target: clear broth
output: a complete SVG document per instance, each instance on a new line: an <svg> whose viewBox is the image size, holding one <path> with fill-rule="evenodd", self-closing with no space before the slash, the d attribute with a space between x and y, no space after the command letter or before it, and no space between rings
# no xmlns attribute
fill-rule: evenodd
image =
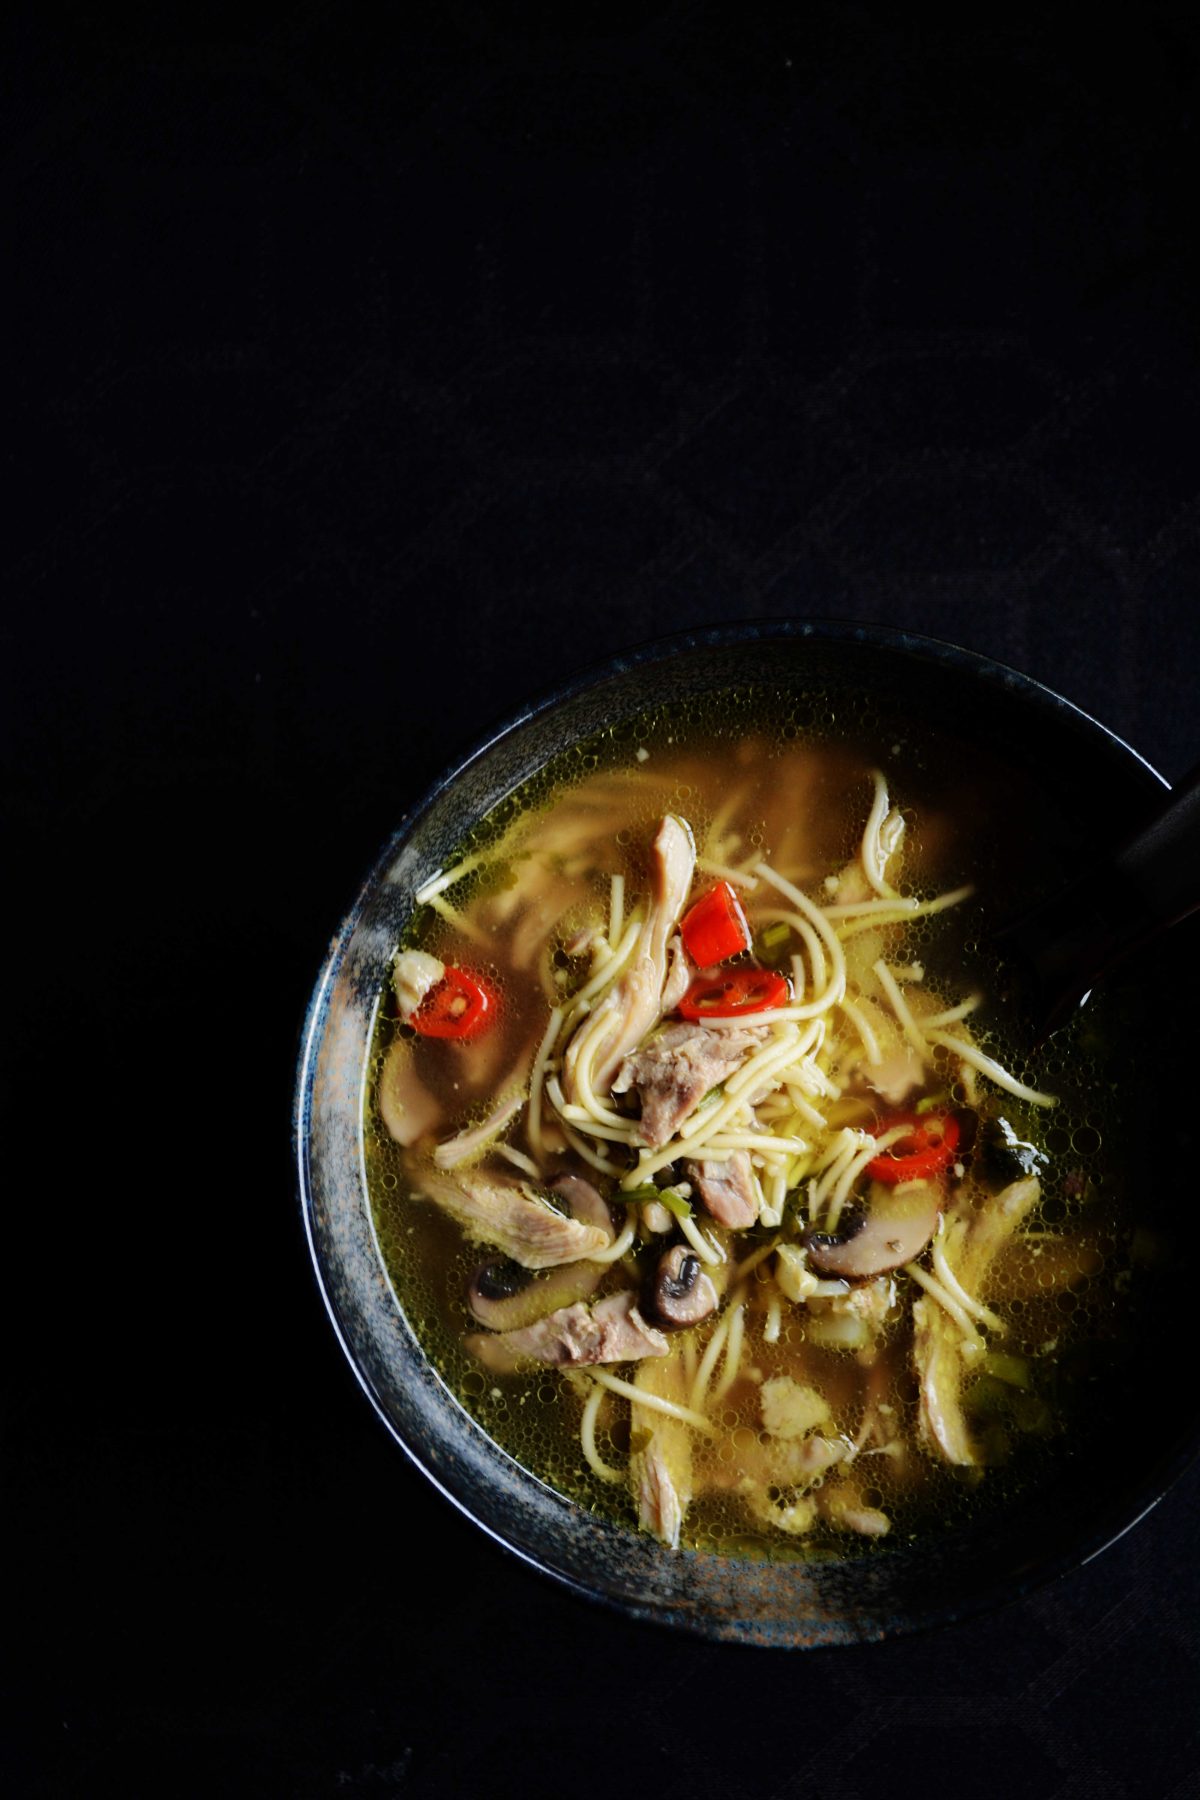
<svg viewBox="0 0 1200 1800"><path fill-rule="evenodd" d="M569 992L575 972L565 947L578 923L607 912L610 876L622 873L630 898L644 889L648 838L666 810L686 816L698 836L730 801L744 843L779 864L804 864L809 891L855 856L870 795L869 770L881 766L906 820L904 890L927 893L972 880L978 892L970 907L907 923L887 939L888 960L922 960L928 985L949 1004L979 986L989 1003L972 1023L978 1043L1020 1078L1059 1096L1049 1112L978 1081L978 1123L1000 1115L1045 1155L1041 1200L1023 1241L1007 1251L986 1296L1009 1324L996 1349L1029 1365L1027 1388L991 1379L967 1411L988 1459L983 1467L952 1467L916 1447L916 1391L907 1351L909 1290L886 1329L876 1395L902 1420L908 1454L859 1459L861 1500L891 1516L890 1538L866 1539L822 1521L798 1538L756 1522L735 1482L763 1444L759 1413L761 1382L786 1373L826 1394L839 1424L856 1419L867 1373L851 1353L806 1342L803 1312L789 1311L777 1344L762 1339L767 1274L751 1286L742 1372L724 1399L719 1440L697 1451L697 1496L688 1511L682 1542L694 1548L761 1557L823 1557L872 1552L897 1539L956 1528L1044 1477L1095 1417L1106 1369L1124 1354L1131 1322L1129 1283L1145 1253L1125 1204L1126 1141L1102 1011L1091 1009L1035 1059L1020 1044L1004 969L985 951L985 933L1026 895L1030 868L1051 879L1070 833L1046 812L1030 779L936 734L896 726L866 699L853 717L834 718L826 702L752 690L627 722L564 753L495 809L461 845L455 862L505 841L517 856L500 869L487 861L447 895L474 935L471 942L429 907L417 907L404 943L485 972L502 993L499 1026L475 1047L417 1039L412 1052L422 1082L444 1106L443 1134L482 1117L501 1078L545 1027L549 989ZM386 999L379 1009L365 1123L366 1170L379 1243L403 1311L449 1390L501 1448L540 1480L585 1508L632 1526L635 1512L628 1489L597 1478L580 1449L581 1394L552 1367L498 1377L471 1357L462 1338L477 1327L465 1301L471 1273L490 1253L407 1185L403 1153L384 1130L375 1096L383 1060L398 1037L412 1038ZM578 823L589 796L603 850L529 968L514 967L512 930L494 923L499 898L520 875L519 850ZM621 1467L629 1454L628 1404L610 1396L602 1405L595 1442L604 1460ZM736 1236L737 1260L778 1234L760 1225ZM599 1291L630 1284L618 1265ZM572 846L564 837L561 875L569 884ZM701 1353L715 1318L692 1333Z"/></svg>

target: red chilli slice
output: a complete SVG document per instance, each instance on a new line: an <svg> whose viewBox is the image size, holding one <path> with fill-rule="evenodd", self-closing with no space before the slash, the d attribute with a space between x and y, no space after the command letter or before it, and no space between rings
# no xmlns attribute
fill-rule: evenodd
<svg viewBox="0 0 1200 1800"><path fill-rule="evenodd" d="M785 978L771 970L743 967L720 975L698 977L691 985L678 1007L678 1012L686 1019L700 1021L709 1018L735 1018L777 1008L786 1004L790 997L790 988Z"/></svg>
<svg viewBox="0 0 1200 1800"><path fill-rule="evenodd" d="M909 1126L908 1132L867 1164L866 1171L869 1176L888 1185L932 1177L947 1168L955 1158L960 1136L958 1119L951 1113L920 1116L912 1113L899 1113L880 1121L869 1128L875 1136L900 1125Z"/></svg>
<svg viewBox="0 0 1200 1800"><path fill-rule="evenodd" d="M494 1021L498 1005L496 993L482 978L454 966L447 966L443 979L434 986L411 1017L410 1023L417 1032L426 1037L465 1041L477 1037Z"/></svg>
<svg viewBox="0 0 1200 1800"><path fill-rule="evenodd" d="M722 881L702 896L683 917L680 928L685 948L691 961L701 968L708 968L723 962L749 948L751 941L751 932L742 907L731 885Z"/></svg>

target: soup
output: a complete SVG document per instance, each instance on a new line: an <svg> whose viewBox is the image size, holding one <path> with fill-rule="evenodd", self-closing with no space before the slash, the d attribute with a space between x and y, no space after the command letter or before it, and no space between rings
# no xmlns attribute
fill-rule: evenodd
<svg viewBox="0 0 1200 1800"><path fill-rule="evenodd" d="M446 869L422 889L376 1027L366 1133L368 1177L379 1243L406 1313L447 1384L493 1439L548 1485L665 1543L759 1555L842 1555L951 1524L1035 1478L1079 1426L1102 1347L1117 1338L1131 1241L1113 1174L1111 1104L1098 1101L1102 1035L1079 1024L1038 1061L1023 1048L1006 1000L1006 972L980 948L980 920L1010 904L1016 884L994 803L1011 802L1002 768L960 767L945 745L863 716L844 736L783 714L774 731L770 696L741 694L697 720L649 716L571 752L486 818Z"/></svg>

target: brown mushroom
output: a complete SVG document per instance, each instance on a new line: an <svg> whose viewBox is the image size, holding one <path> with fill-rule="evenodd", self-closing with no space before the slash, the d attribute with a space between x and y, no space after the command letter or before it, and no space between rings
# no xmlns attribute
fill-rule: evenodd
<svg viewBox="0 0 1200 1800"><path fill-rule="evenodd" d="M507 1256L486 1262L475 1270L468 1292L468 1304L476 1320L496 1331L523 1329L543 1319L559 1309L586 1298L596 1291L607 1265L586 1258L534 1272ZM550 1185L551 1192L565 1204L573 1221L604 1233L610 1245L615 1238L610 1209L596 1188L583 1177L568 1174L557 1177Z"/></svg>
<svg viewBox="0 0 1200 1800"><path fill-rule="evenodd" d="M699 1257L684 1244L676 1244L669 1249L659 1262L654 1285L654 1310L659 1320L668 1327L682 1328L698 1324L716 1310L718 1303L717 1291L710 1277L704 1272Z"/></svg>
<svg viewBox="0 0 1200 1800"><path fill-rule="evenodd" d="M497 1332L525 1328L561 1308L586 1298L595 1291L605 1271L603 1264L584 1260L537 1272L531 1272L509 1258L497 1258L478 1267L474 1274L467 1294L470 1311L479 1322Z"/></svg>
<svg viewBox="0 0 1200 1800"><path fill-rule="evenodd" d="M872 1183L866 1208L852 1215L848 1232L838 1235L810 1232L805 1239L810 1266L825 1274L859 1281L901 1267L919 1255L935 1232L942 1203L942 1191L937 1185L923 1180L889 1186L878 1182Z"/></svg>

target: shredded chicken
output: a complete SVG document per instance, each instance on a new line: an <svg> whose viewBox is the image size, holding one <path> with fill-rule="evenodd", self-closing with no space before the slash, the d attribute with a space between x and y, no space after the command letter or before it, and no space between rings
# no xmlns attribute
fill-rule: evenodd
<svg viewBox="0 0 1200 1800"><path fill-rule="evenodd" d="M664 1017L675 1011L687 992L692 980L692 971L679 935L674 935L669 944L669 966L661 997L661 1013Z"/></svg>
<svg viewBox="0 0 1200 1800"><path fill-rule="evenodd" d="M664 817L652 847L652 887L651 902L628 968L590 1015L578 1026L564 1054L562 1086L568 1100L578 1100L577 1082L585 1071L596 1092L607 1093L625 1056L638 1045L662 1015L662 996L667 977L667 947L690 889L696 855L689 827L673 815Z"/></svg>
<svg viewBox="0 0 1200 1800"><path fill-rule="evenodd" d="M709 1463L705 1471L706 1485L715 1491L731 1490L747 1494L770 1487L803 1490L850 1454L852 1447L848 1439L815 1432L802 1438L778 1439L765 1434L757 1435L740 1445L734 1461Z"/></svg>
<svg viewBox="0 0 1200 1800"><path fill-rule="evenodd" d="M555 1366L580 1366L622 1362L667 1355L669 1348L667 1337L643 1318L632 1290L608 1296L591 1307L582 1301L560 1309L526 1327L495 1333L474 1334L466 1339L467 1347L488 1366L502 1373L529 1359Z"/></svg>
<svg viewBox="0 0 1200 1800"><path fill-rule="evenodd" d="M831 1412L827 1401L817 1390L784 1374L763 1382L760 1400L764 1428L771 1436L781 1439L793 1439L805 1436L817 1428L831 1422Z"/></svg>
<svg viewBox="0 0 1200 1800"><path fill-rule="evenodd" d="M894 1386L895 1370L893 1355L886 1351L873 1355L870 1361L863 1396L863 1413L852 1447L845 1460L849 1464L865 1452L885 1453L893 1458L904 1454L895 1407L886 1397Z"/></svg>
<svg viewBox="0 0 1200 1800"><path fill-rule="evenodd" d="M817 1496L817 1507L835 1527L872 1537L885 1536L890 1530L891 1523L887 1514L881 1509L864 1504L855 1478L843 1474L839 1480L824 1487Z"/></svg>
<svg viewBox="0 0 1200 1800"><path fill-rule="evenodd" d="M393 981L400 1017L407 1022L433 988L444 979L445 966L438 958L419 950L407 950L398 955L393 966Z"/></svg>
<svg viewBox="0 0 1200 1800"><path fill-rule="evenodd" d="M413 1187L447 1211L473 1239L497 1246L525 1268L536 1269L551 1267L589 1257L607 1246L611 1237L596 1226L562 1214L527 1185L476 1170L439 1171L426 1165L414 1165L410 1173Z"/></svg>
<svg viewBox="0 0 1200 1800"><path fill-rule="evenodd" d="M768 1035L765 1027L712 1030L702 1024L680 1023L668 1025L642 1049L626 1058L612 1087L614 1094L636 1089L642 1103L639 1134L643 1144L658 1149L670 1139L708 1091L734 1073L749 1052L763 1043Z"/></svg>
<svg viewBox="0 0 1200 1800"><path fill-rule="evenodd" d="M893 1106L899 1106L925 1082L925 1068L913 1045L904 1042L891 1051L876 1065L862 1064L859 1073L859 1081Z"/></svg>
<svg viewBox="0 0 1200 1800"><path fill-rule="evenodd" d="M487 1144L503 1130L520 1111L525 1103L525 1095L517 1094L504 1101L477 1125L459 1133L437 1146L433 1153L433 1160L440 1169L454 1168L479 1154Z"/></svg>
<svg viewBox="0 0 1200 1800"><path fill-rule="evenodd" d="M556 1177L550 1184L553 1191L566 1201L574 1218L580 1222L594 1226L604 1234L607 1243L611 1243L615 1236L610 1209L594 1184L585 1177L574 1173L565 1173Z"/></svg>
<svg viewBox="0 0 1200 1800"><path fill-rule="evenodd" d="M830 899L838 904L858 904L875 898L875 892L867 878L860 857L856 856L839 873L830 892Z"/></svg>
<svg viewBox="0 0 1200 1800"><path fill-rule="evenodd" d="M964 1287L981 1299L993 1261L1040 1198L1041 1188L1037 1176L1030 1174L1012 1183L968 1218L965 1235L958 1255L949 1257L954 1272ZM956 1223L956 1215L951 1214L947 1221L948 1229Z"/></svg>
<svg viewBox="0 0 1200 1800"><path fill-rule="evenodd" d="M693 1494L692 1433L684 1422L632 1402L630 1477L637 1508L639 1527L674 1549L679 1545L682 1524ZM641 1362L635 1375L635 1385L641 1390L685 1406L688 1386L681 1355L675 1354L666 1360Z"/></svg>
<svg viewBox="0 0 1200 1800"><path fill-rule="evenodd" d="M925 1295L913 1305L913 1360L919 1384L919 1436L927 1448L936 1450L954 1465L973 1465L979 1460L962 1408L962 1384L971 1340L965 1339L958 1324L932 1296ZM947 1221L947 1261L960 1284L976 1298L982 1300L990 1265L1040 1196L1040 1183L1035 1175L1014 1182L972 1214L961 1213Z"/></svg>
<svg viewBox="0 0 1200 1800"><path fill-rule="evenodd" d="M969 1466L978 1460L962 1409L961 1386L963 1373L962 1348L963 1339L957 1325L933 1299L924 1297L914 1303L912 1313L914 1326L913 1357L919 1384L919 1437L926 1448L940 1452L952 1465Z"/></svg>
<svg viewBox="0 0 1200 1800"><path fill-rule="evenodd" d="M725 1161L703 1160L686 1163L687 1177L693 1182L709 1214L721 1225L736 1230L751 1226L759 1215L759 1195L754 1182L749 1154L744 1151L737 1151Z"/></svg>

